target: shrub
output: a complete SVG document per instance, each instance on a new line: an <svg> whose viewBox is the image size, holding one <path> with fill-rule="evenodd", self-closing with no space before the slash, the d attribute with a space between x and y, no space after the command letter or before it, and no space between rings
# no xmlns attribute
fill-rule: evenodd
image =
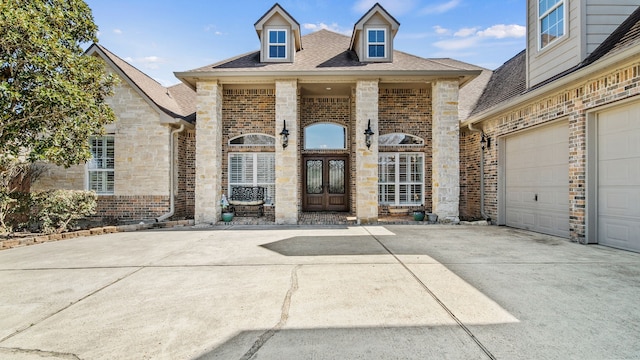
<svg viewBox="0 0 640 360"><path fill-rule="evenodd" d="M42 232L47 233L60 233L66 231L69 226L75 221L87 217L96 213L97 197L94 191L65 190L49 190L36 193L32 193L32 218L37 224Z"/></svg>

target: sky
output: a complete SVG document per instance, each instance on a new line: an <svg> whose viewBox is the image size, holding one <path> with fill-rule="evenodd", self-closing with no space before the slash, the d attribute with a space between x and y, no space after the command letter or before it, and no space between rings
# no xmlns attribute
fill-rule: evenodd
<svg viewBox="0 0 640 360"><path fill-rule="evenodd" d="M277 1L237 0L85 0L92 10L95 23L99 26L98 38L100 44L167 87L178 82L172 72L190 70L259 49L259 41L254 25ZM377 1L401 24L394 41L394 49L427 58L449 57L493 70L525 48L525 32L526 0L279 0L278 2L301 26L302 36L324 28L350 36L354 25Z"/></svg>

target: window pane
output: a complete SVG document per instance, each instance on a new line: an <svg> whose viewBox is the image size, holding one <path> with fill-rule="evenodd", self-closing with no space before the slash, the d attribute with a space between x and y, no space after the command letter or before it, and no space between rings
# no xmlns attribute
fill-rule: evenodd
<svg viewBox="0 0 640 360"><path fill-rule="evenodd" d="M269 31L269 42L272 43L277 43L277 41L278 35L276 31Z"/></svg>
<svg viewBox="0 0 640 360"><path fill-rule="evenodd" d="M265 187L265 203L269 204L273 204L275 199L275 153L234 153L229 155L229 190L235 186L260 186Z"/></svg>
<svg viewBox="0 0 640 360"><path fill-rule="evenodd" d="M304 132L305 140L305 149L346 149L346 129L341 126L333 124L317 124L306 127Z"/></svg>
<svg viewBox="0 0 640 360"><path fill-rule="evenodd" d="M420 153L388 153L379 155L379 202L383 204L396 205L416 205L423 203L424 175L424 155Z"/></svg>

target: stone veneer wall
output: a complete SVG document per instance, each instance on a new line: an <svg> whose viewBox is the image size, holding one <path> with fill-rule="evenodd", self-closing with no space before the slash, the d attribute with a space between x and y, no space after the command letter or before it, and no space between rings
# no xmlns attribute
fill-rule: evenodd
<svg viewBox="0 0 640 360"><path fill-rule="evenodd" d="M406 133L422 138L425 142L423 146L380 146L379 152L420 152L424 154L424 171L425 191L422 203L427 211L431 211L432 199L431 183L432 171L432 112L431 89L381 88L379 92L378 117L379 115L379 132L374 136L376 141L378 136L390 133ZM380 205L379 215L387 215L389 206ZM412 211L420 207L410 207Z"/></svg>
<svg viewBox="0 0 640 360"><path fill-rule="evenodd" d="M587 113L609 104L633 97L640 98L640 62L636 60L618 66L614 69L594 74L588 79L568 85L562 89L528 101L477 124L475 128L482 128L492 140L492 146L485 154L485 182L486 186L485 211L493 220L498 218L498 138L515 132L563 118L569 120L569 168L570 238L574 241L585 242L586 227L586 133ZM471 160L470 156L464 156L462 160ZM467 134L468 129L462 129L463 134ZM479 216L479 209L474 215Z"/></svg>
<svg viewBox="0 0 640 360"><path fill-rule="evenodd" d="M275 172L276 170L275 220L276 224L297 224L300 210L300 192L297 186L299 181L300 169L299 163L300 155L300 137L298 132L299 126L299 101L297 80L276 80L275 131L279 132L285 119L289 130L288 148L283 148L280 137L276 138Z"/></svg>
<svg viewBox="0 0 640 360"><path fill-rule="evenodd" d="M115 128L114 138L115 154L115 182L113 195L99 195L96 217L108 219L122 219L129 220L153 218L169 211L169 138L171 130L169 126L160 124L160 116L123 78L114 89L114 95L106 99L118 119L111 127ZM86 169L84 164L65 169L61 167L50 166L45 174L32 186L32 190L57 189L86 189Z"/></svg>
<svg viewBox="0 0 640 360"><path fill-rule="evenodd" d="M299 132L301 137L300 144L300 148L302 153L346 154L350 156L348 183L349 183L349 191L350 211L353 212L355 208L356 191L355 176L355 166L352 165L353 161L353 124L351 121L351 98L346 97L302 97L300 100L300 122ZM330 123L345 126L347 130L347 135L346 143L347 149L343 150L316 150L304 151L304 130L306 127L318 123ZM303 190L303 173L301 170L298 183L299 189ZM300 206L302 206L302 197L300 200ZM300 165L302 169L303 164Z"/></svg>
<svg viewBox="0 0 640 360"><path fill-rule="evenodd" d="M378 219L378 147L377 136L374 136L370 149L366 147L364 131L367 127L370 120L371 128L375 134L379 134L378 107L379 85L377 80L359 80L356 85L355 94L355 144L356 192L356 213L357 221L362 224L375 223Z"/></svg>
<svg viewBox="0 0 640 360"><path fill-rule="evenodd" d="M222 157L222 127L223 91L222 86L216 81L200 81L196 83L197 91L196 160L195 213L194 219L196 224L209 224L216 223L219 219L221 210L219 205L222 194Z"/></svg>
<svg viewBox="0 0 640 360"><path fill-rule="evenodd" d="M433 168L432 179L433 212L438 215L440 221L459 221L460 175L459 128L458 105L459 84L457 80L440 80L432 84L433 112L433 141L432 145L433 153L432 164Z"/></svg>

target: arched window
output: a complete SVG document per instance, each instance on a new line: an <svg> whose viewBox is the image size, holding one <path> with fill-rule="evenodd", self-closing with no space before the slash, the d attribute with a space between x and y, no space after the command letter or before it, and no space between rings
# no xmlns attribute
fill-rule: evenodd
<svg viewBox="0 0 640 360"><path fill-rule="evenodd" d="M389 133L391 134L386 134L379 136L379 145L386 146L400 146L423 145L424 143L424 139L409 134L401 133Z"/></svg>
<svg viewBox="0 0 640 360"><path fill-rule="evenodd" d="M346 149L346 128L340 125L327 123L320 123L312 125L306 127L304 131L304 144L305 149Z"/></svg>
<svg viewBox="0 0 640 360"><path fill-rule="evenodd" d="M264 134L245 134L233 138L229 140L229 144L235 146L275 146L275 137L270 135Z"/></svg>

